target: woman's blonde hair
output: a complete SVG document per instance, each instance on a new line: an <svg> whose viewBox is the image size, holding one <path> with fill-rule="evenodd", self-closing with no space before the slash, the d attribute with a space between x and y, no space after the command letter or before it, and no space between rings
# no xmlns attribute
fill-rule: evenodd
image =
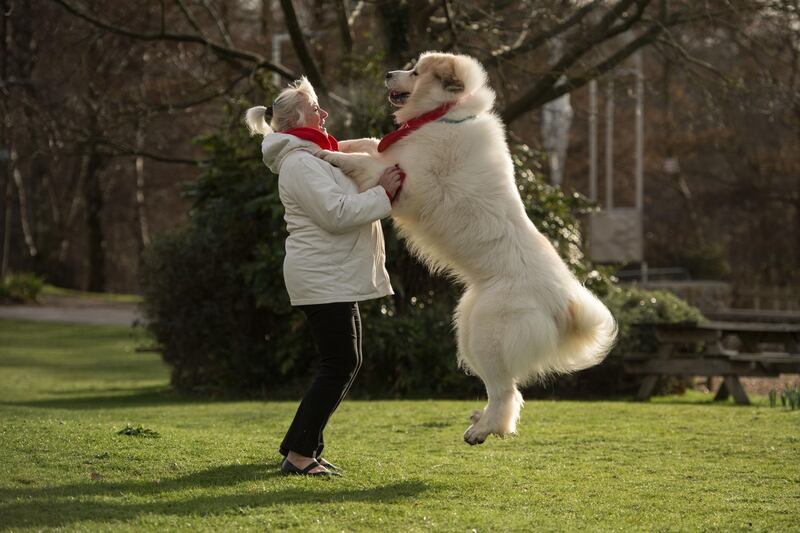
<svg viewBox="0 0 800 533"><path fill-rule="evenodd" d="M303 124L306 120L302 105L304 97L313 105L319 101L313 87L305 76L303 76L281 91L270 107L258 106L249 109L246 113L245 121L252 135L259 133L264 135L277 131L285 131Z"/></svg>

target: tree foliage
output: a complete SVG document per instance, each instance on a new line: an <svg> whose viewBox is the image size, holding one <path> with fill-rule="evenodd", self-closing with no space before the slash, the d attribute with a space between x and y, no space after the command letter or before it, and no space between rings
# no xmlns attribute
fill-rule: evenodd
<svg viewBox="0 0 800 533"><path fill-rule="evenodd" d="M790 283L789 266L797 263L798 216L797 171L798 77L797 3L781 0L737 0L722 2L683 0L525 0L516 2L413 0L386 2L231 0L146 0L130 3L83 0L3 0L0 72L4 121L0 141L10 158L0 167L4 261L12 270L33 270L58 285L135 292L139 257L152 236L181 222L185 206L177 193L177 182L196 177L207 156L189 141L215 128L221 121L220 109L243 98L263 104L276 87L304 73L313 75L324 103L340 121L338 132L385 134L393 127L380 83L384 70L400 67L425 49L472 54L487 67L501 113L514 137L534 148L540 144L535 114L544 103L568 92L579 103L587 81L624 71L626 58L642 49L648 85L646 116L647 193L653 215L648 221L650 261L690 263L696 272L731 273L740 282ZM585 181L577 139L580 134L575 127L566 172ZM766 240L747 246L748 237L756 232L786 235L777 246ZM667 175L661 170L663 158L680 158L682 175ZM662 58L669 63L668 81L659 76ZM632 134L618 128L620 148ZM587 111L576 104L576 124ZM716 206L737 206L723 215ZM746 214L736 216L741 197ZM361 114L364 105L378 112ZM672 103L660 105L666 93Z"/></svg>

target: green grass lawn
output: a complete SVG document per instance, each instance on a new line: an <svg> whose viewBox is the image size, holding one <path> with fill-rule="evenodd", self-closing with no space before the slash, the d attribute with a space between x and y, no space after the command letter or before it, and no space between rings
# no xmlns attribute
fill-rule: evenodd
<svg viewBox="0 0 800 533"><path fill-rule="evenodd" d="M89 292L63 288L54 286L49 284L45 284L42 289L41 294L47 296L61 296L74 297L86 300L91 300L101 302L124 303L141 303L143 300L140 295L133 294L129 294Z"/></svg>
<svg viewBox="0 0 800 533"><path fill-rule="evenodd" d="M295 409L295 403L247 401L226 402L179 398L167 390L168 373L156 354L134 352L137 340L125 328L0 321L0 529L31 530L62 527L69 530L318 531L551 531L798 530L800 526L800 413L766 407L759 397L755 406L711 405L707 396L661 398L649 405L626 402L529 401L524 409L518 438L490 438L483 446L469 447L461 441L468 414L480 401L344 401L326 431L327 458L346 469L345 477L325 479L280 476L277 447ZM129 423L159 432L159 439L117 435Z"/></svg>

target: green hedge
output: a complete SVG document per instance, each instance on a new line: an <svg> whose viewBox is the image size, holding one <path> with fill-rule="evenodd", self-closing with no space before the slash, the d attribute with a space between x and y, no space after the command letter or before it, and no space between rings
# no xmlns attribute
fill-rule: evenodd
<svg viewBox="0 0 800 533"><path fill-rule="evenodd" d="M291 308L283 283L282 266L284 255L285 224L277 190L277 178L262 165L258 139L247 137L242 127L233 127L199 141L211 162L204 174L185 188L193 203L187 225L157 238L145 253L141 278L149 327L163 349L164 359L172 368L172 384L182 391L275 397L295 393L309 381L314 352L302 313ZM365 397L472 396L483 394L482 383L458 370L451 316L461 290L447 279L431 277L398 240L389 222L384 220L388 268L396 295L361 304L364 329L365 363L352 393ZM588 264L582 255L578 216L592 209L586 199L576 194L566 195L538 179L538 156L526 146L517 146L513 154L519 188L530 217L558 249L576 275L607 300L621 322L623 336L619 348L635 345L628 323L640 318L669 321L683 319L695 312L674 297L617 289L607 275ZM615 392L618 385L603 386L603 380L585 381L583 373L557 381L565 393L586 388L592 393Z"/></svg>
<svg viewBox="0 0 800 533"><path fill-rule="evenodd" d="M40 277L31 273L14 273L6 276L4 280L0 280L0 303L23 303L36 301L44 285L44 280Z"/></svg>

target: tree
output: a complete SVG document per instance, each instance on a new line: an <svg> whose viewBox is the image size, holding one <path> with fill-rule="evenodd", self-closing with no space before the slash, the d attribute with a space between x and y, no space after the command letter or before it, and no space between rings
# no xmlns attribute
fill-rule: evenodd
<svg viewBox="0 0 800 533"><path fill-rule="evenodd" d="M464 2L417 0L366 2L281 0L280 10L270 11L269 3L226 0L153 0L127 5L86 0L18 0L6 12L7 27L4 85L8 145L15 147L18 187L10 166L0 189L8 193L1 219L10 223L4 234L13 268L33 268L62 283L87 287L90 276L82 264L92 248L105 252L107 280L112 286L135 289L138 254L148 237L182 218L178 182L194 177L207 160L188 140L219 125L225 106L268 101L277 93L271 76L290 81L303 72L314 76L322 97L334 109L332 127L337 133L359 135L376 126L379 134L393 127L380 85L382 71L401 66L425 49L437 49L472 54L485 63L498 94L498 110L507 122L512 137L535 146L539 132L528 120L547 101L571 90L578 100L587 81L611 72L635 51L646 48L645 61L669 54L674 73L686 68L687 75L675 81L683 88L722 57L706 55L701 39L722 30L736 36L743 57L729 57L726 68L740 64L763 65L758 75L771 77L775 94L791 95L796 86L796 43L791 27L797 3L786 0L737 0L715 3L684 0L504 1ZM270 56L273 35L290 30L292 37L277 61ZM752 97L719 85L712 93L719 98ZM762 61L776 43L790 61ZM88 195L93 183L86 171L97 167L101 193ZM786 145L790 127L771 130L777 145ZM563 52L549 59L548 41L563 40ZM686 177L663 177L667 187L690 185ZM86 217L88 202L104 201L97 217ZM732 134L747 130L745 120L729 126ZM697 202L684 196L681 202L698 212ZM652 157L660 145L650 143L647 154ZM767 19L773 30L757 31ZM577 168L574 156L567 167Z"/></svg>

